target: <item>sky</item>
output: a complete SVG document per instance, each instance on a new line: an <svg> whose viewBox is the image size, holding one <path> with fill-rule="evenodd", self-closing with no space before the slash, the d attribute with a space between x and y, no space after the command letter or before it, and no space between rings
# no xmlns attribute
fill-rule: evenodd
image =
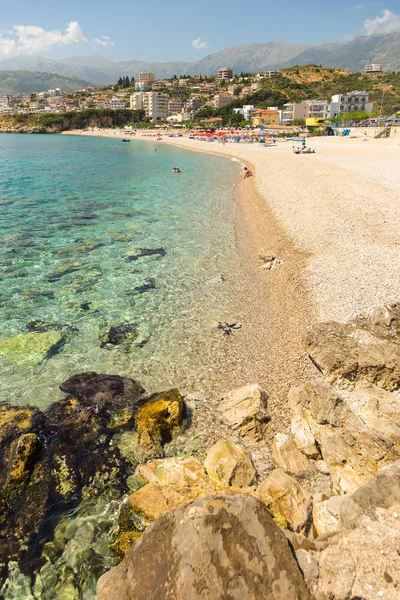
<svg viewBox="0 0 400 600"><path fill-rule="evenodd" d="M161 61L196 61L211 53L236 44L265 43L275 40L312 45L333 41L345 41L357 36L378 33L400 32L400 0L377 1L339 0L329 3L322 0L272 0L145 0L69 0L57 3L52 0L19 0L12 2L1 0L0 25L0 61L7 57L39 55L54 59L64 58L69 56L101 54L115 61L130 60Z"/></svg>

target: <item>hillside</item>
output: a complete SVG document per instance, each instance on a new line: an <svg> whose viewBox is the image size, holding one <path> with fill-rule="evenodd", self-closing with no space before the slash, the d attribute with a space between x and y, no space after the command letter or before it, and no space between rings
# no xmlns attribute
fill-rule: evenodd
<svg viewBox="0 0 400 600"><path fill-rule="evenodd" d="M19 70L0 70L0 94L18 94L43 91L44 90L59 88L63 91L73 91L83 88L93 85L89 81L71 76L65 76L55 73L39 71Z"/></svg>
<svg viewBox="0 0 400 600"><path fill-rule="evenodd" d="M53 60L38 56L16 57L1 60L2 69L14 70L45 71L79 78L100 85L111 84L123 75L138 77L140 71L153 71L157 78L168 78L174 75L193 74L214 75L220 66L231 66L236 73L245 72L253 72L297 65L318 64L327 67L348 69L355 72L363 70L365 64L371 62L382 64L383 70L400 70L400 32L382 35L361 36L347 42L336 42L315 46L274 41L266 43L242 44L223 49L192 63L183 61L167 62L148 62L135 60L119 62L114 62L103 56L76 56L60 60Z"/></svg>

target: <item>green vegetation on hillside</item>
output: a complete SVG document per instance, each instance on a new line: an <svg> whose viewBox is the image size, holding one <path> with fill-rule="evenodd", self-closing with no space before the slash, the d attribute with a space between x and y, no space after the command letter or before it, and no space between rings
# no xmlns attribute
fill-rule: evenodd
<svg viewBox="0 0 400 600"><path fill-rule="evenodd" d="M14 95L28 93L36 93L45 90L59 88L67 92L74 91L93 85L87 81L76 77L38 71L34 72L25 70L0 70L0 93Z"/></svg>
<svg viewBox="0 0 400 600"><path fill-rule="evenodd" d="M91 127L110 127L114 126L119 127L141 122L146 118L143 110L137 110L87 109L82 111L67 112L62 114L49 114L45 115L31 114L19 114L11 116L9 115L0 116L0 130L10 130L17 131L58 133L63 131L77 129L85 129Z"/></svg>

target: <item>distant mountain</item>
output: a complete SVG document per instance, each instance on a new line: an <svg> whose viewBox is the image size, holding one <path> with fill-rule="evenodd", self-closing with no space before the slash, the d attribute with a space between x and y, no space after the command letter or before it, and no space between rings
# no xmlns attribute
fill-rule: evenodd
<svg viewBox="0 0 400 600"><path fill-rule="evenodd" d="M354 72L363 70L365 64L370 63L375 63L382 64L383 70L400 70L400 33L392 33L392 34L364 36L358 37L348 42L328 44L312 47L306 50L297 56L288 60L285 66L290 66L308 64L319 64L326 67L343 68Z"/></svg>
<svg viewBox="0 0 400 600"><path fill-rule="evenodd" d="M252 72L272 69L281 67L289 60L310 47L306 45L285 43L277 41L273 41L266 44L258 43L233 46L207 56L201 60L191 65L190 70L190 74L216 74L219 68L225 66L232 67L235 73L246 72Z"/></svg>
<svg viewBox="0 0 400 600"><path fill-rule="evenodd" d="M111 84L123 75L137 78L142 70L154 72L157 78L168 78L174 75L191 74L214 75L221 66L231 66L235 73L246 72L253 72L296 65L317 64L328 67L343 68L352 71L362 71L365 64L370 62L381 63L384 70L400 70L400 32L391 34L357 37L350 41L311 46L275 41L263 44L259 43L233 46L207 56L196 62L152 62L136 61L114 62L107 58L99 55L91 56L77 56L60 60L53 60L42 57L22 57L5 59L0 62L0 69L39 71L46 71L79 78L97 85Z"/></svg>
<svg viewBox="0 0 400 600"><path fill-rule="evenodd" d="M45 90L59 88L63 91L73 91L84 88L91 85L88 81L70 76L65 76L58 74L40 71L18 70L0 70L0 94L17 94L33 92L37 92Z"/></svg>

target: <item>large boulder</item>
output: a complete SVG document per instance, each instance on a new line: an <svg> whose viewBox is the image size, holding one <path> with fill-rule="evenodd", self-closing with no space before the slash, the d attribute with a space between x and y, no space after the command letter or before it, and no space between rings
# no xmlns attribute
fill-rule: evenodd
<svg viewBox="0 0 400 600"><path fill-rule="evenodd" d="M400 337L400 302L376 308L369 316L366 324L369 330L376 336L385 339L393 339L398 341Z"/></svg>
<svg viewBox="0 0 400 600"><path fill-rule="evenodd" d="M257 490L257 495L267 506L277 523L283 527L288 527L295 532L307 528L311 521L311 513L312 499L310 493L299 484L296 479L290 476L280 469L275 469L260 485Z"/></svg>
<svg viewBox="0 0 400 600"><path fill-rule="evenodd" d="M235 487L245 487L251 484L255 475L255 470L250 459L242 446L225 441L221 439L213 446L208 450L204 465L209 477L222 487L234 486Z"/></svg>
<svg viewBox="0 0 400 600"><path fill-rule="evenodd" d="M50 357L58 351L63 342L63 337L59 331L48 331L40 333L32 332L22 333L10 338L0 341L0 354L4 355L9 363L20 365L29 365L33 366L39 364L45 359Z"/></svg>
<svg viewBox="0 0 400 600"><path fill-rule="evenodd" d="M338 533L329 538L329 544L319 552L299 549L296 554L307 584L316 600L347 600L351 599L376 600L397 600L399 596L400 550L399 540L400 536L400 504L395 510L378 508L373 518L366 515L361 516L355 529Z"/></svg>
<svg viewBox="0 0 400 600"><path fill-rule="evenodd" d="M237 430L250 441L258 441L264 438L263 427L269 417L267 411L267 405L268 397L265 391L262 390L258 384L248 385L232 391L222 398L218 407L224 420L232 429Z"/></svg>
<svg viewBox="0 0 400 600"><path fill-rule="evenodd" d="M311 383L306 383L297 388L292 388L289 393L289 400L294 416L299 419L305 419L316 442L329 471L336 491L340 493L352 493L359 487L366 484L376 473L380 468L393 462L399 457L399 452L392 440L395 435L395 427L392 428L393 435L391 439L368 429L361 414L357 415L347 404L337 390L321 379Z"/></svg>
<svg viewBox="0 0 400 600"><path fill-rule="evenodd" d="M97 600L147 600L151 598L170 600L214 600L218 598L239 598L243 600L311 600L310 594L304 583L300 570L284 535L274 523L265 506L255 498L218 496L197 500L184 508L179 508L165 515L152 524L128 552L122 562L100 578L97 588Z"/></svg>
<svg viewBox="0 0 400 600"><path fill-rule="evenodd" d="M358 381L367 381L391 391L400 388L400 345L390 340L378 338L367 331L357 327L354 323L344 324L332 322L314 324L308 331L305 338L307 350L311 359L321 372L338 385L353 385Z"/></svg>

